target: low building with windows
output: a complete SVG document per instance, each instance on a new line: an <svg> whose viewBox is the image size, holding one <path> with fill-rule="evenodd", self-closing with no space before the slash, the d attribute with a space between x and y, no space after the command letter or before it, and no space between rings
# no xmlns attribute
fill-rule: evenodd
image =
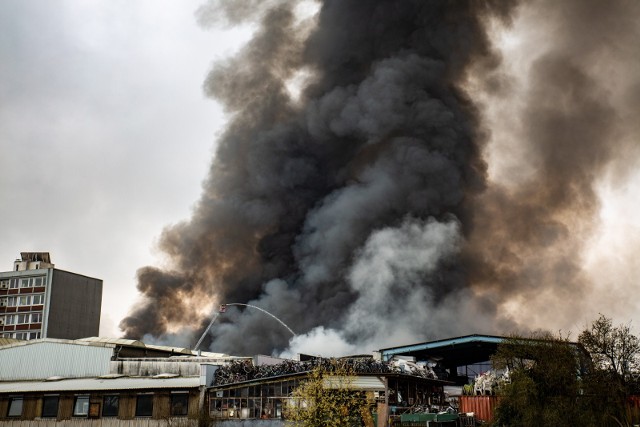
<svg viewBox="0 0 640 427"><path fill-rule="evenodd" d="M102 294L102 280L62 270L56 269L48 252L21 252L21 258L15 260L12 271L0 272L0 337L27 340L51 337L52 338L73 339L98 335L99 331Z"/></svg>
<svg viewBox="0 0 640 427"><path fill-rule="evenodd" d="M5 340L0 346L0 423L9 426L23 426L26 420L30 426L60 424L67 425L75 423L84 425L143 427L166 426L169 421L175 425L196 425L204 407L206 386L212 384L215 369L232 361L247 359L209 352L194 352L189 349L145 344L139 341L122 339L107 339L95 337L77 340L45 339L26 341Z"/></svg>
<svg viewBox="0 0 640 427"><path fill-rule="evenodd" d="M366 355L330 360L318 358L303 362L285 360L280 363L261 364L258 355L252 363L245 361L235 361L216 370L213 385L208 388L208 416L221 426L260 425L260 421L269 420L269 426L286 426L287 409L299 403L293 393L298 386L309 379L310 372L320 366L326 368L327 375L323 377L323 387L327 389L347 388L361 397L368 407L368 416L362 420L365 426L387 427L400 419L401 414L411 407L438 412L449 406L443 389L449 382L438 379L432 370L415 364L410 368L406 363L383 362ZM340 366L339 372L349 372L348 376L331 373L331 366Z"/></svg>
<svg viewBox="0 0 640 427"><path fill-rule="evenodd" d="M7 414L1 418L3 422L31 420L56 421L76 420L80 421L108 419L112 421L141 419L162 421L166 424L166 420L171 418L198 419L200 392L200 377L159 376L136 378L106 375L94 378L76 378L72 379L56 378L34 382L18 382L0 383L0 414Z"/></svg>

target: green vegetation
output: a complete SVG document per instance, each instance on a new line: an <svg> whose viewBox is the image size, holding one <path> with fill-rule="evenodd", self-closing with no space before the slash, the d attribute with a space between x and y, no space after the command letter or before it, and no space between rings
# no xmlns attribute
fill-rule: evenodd
<svg viewBox="0 0 640 427"><path fill-rule="evenodd" d="M611 319L601 315L591 326L580 334L578 339L590 355L593 364L590 372L584 379L585 398L594 410L608 420L614 420L615 425L625 425L638 422L638 417L631 413L627 398L633 394L639 394L637 378L639 371L640 342L636 336L632 334L629 325L613 326Z"/></svg>
<svg viewBox="0 0 640 427"><path fill-rule="evenodd" d="M583 411L575 403L580 390L579 377L581 369L580 358L576 350L566 339L546 333L537 333L526 339L514 337L500 345L493 359L494 366L498 369L510 369L510 383L504 385L499 392L501 399L496 411L494 424L504 426L535 426L548 425L559 426L582 425Z"/></svg>
<svg viewBox="0 0 640 427"><path fill-rule="evenodd" d="M500 400L495 413L493 425L526 427L531 426L626 426L638 421L638 416L632 412L627 399L635 391L640 349L639 339L631 333L629 326L613 326L612 321L605 316L601 316L579 335L578 343L571 343L567 337L545 333L536 333L527 338L513 337L500 345L492 361L496 369L510 369L510 382L502 385L499 391Z"/></svg>
<svg viewBox="0 0 640 427"><path fill-rule="evenodd" d="M323 427L327 426L344 427L361 426L363 417L367 416L367 403L364 393L354 390L351 386L354 377L352 372L342 364L333 361L329 366L321 365L317 367L310 373L309 378L294 391L290 405L287 409L287 418L293 425L303 427Z"/></svg>

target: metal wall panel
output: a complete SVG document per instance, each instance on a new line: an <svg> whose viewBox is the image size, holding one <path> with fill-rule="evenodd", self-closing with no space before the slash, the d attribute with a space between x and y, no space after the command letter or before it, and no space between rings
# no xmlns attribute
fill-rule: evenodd
<svg viewBox="0 0 640 427"><path fill-rule="evenodd" d="M492 421L494 412L498 402L498 396L459 396L459 411L463 413L474 413L476 419L487 422Z"/></svg>
<svg viewBox="0 0 640 427"><path fill-rule="evenodd" d="M35 342L29 344L10 347L0 348L0 379L4 381L17 380L45 379L53 376L72 377L93 377L108 374L110 367L109 363L113 352L113 348L64 343L48 342Z"/></svg>

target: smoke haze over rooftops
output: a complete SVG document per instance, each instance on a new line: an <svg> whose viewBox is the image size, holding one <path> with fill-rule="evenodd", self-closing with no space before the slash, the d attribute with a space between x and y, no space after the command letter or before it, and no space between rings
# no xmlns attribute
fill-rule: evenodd
<svg viewBox="0 0 640 427"><path fill-rule="evenodd" d="M257 29L250 43L234 58L215 65L204 83L204 93L220 101L233 116L220 140L201 197L189 221L165 228L159 245L172 262L167 268L145 267L138 271L138 286L144 300L120 323L127 337L161 341L179 336L195 342L218 303L237 302L255 304L275 314L300 334L293 340L260 313L231 307L212 329L209 344L215 351L250 354L273 352L356 352L455 334L506 331L531 327L572 326L596 290L581 258L597 226L599 180L615 167L617 180L633 169L638 126L630 112L639 110L638 58L629 51L638 43L640 6L634 2L542 1L519 5L515 2L381 1L343 0L322 2L314 16L300 15L297 1L219 1L207 2L198 12L200 23L256 21ZM520 49L513 49L513 35L520 36Z"/></svg>

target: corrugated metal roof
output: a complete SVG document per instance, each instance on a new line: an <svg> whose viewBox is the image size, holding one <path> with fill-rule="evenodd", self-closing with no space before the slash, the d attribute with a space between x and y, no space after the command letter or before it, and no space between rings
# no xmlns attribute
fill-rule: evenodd
<svg viewBox="0 0 640 427"><path fill-rule="evenodd" d="M200 377L194 377L156 378L142 377L134 378L130 377L123 377L110 379L102 378L89 378L67 379L51 381L0 382L0 393L54 392L73 391L133 390L165 388L173 389L194 388L199 387Z"/></svg>
<svg viewBox="0 0 640 427"><path fill-rule="evenodd" d="M94 337L88 337L86 338L79 339L75 341L78 341L96 343L105 343L117 345L121 345L133 347L140 347L144 349L145 345L142 341L125 339L121 338Z"/></svg>
<svg viewBox="0 0 640 427"><path fill-rule="evenodd" d="M104 342L96 342L81 340L73 340L50 338L41 338L43 339L29 340L12 340L3 345L0 345L0 350L9 347L13 347L28 346L35 345L43 343L53 343L70 345L83 346L106 347L111 348L115 348L115 344Z"/></svg>
<svg viewBox="0 0 640 427"><path fill-rule="evenodd" d="M198 352L191 350L187 348L167 346L163 345L147 344L141 341L118 338L96 337L90 337L77 340L78 341L99 344L109 344L141 348L177 353L183 355L194 356L198 354ZM229 355L222 353L200 352L201 355L208 357L230 357Z"/></svg>
<svg viewBox="0 0 640 427"><path fill-rule="evenodd" d="M183 356L196 356L199 354L203 357L234 358L237 357L222 353L205 352L205 351L198 352L185 348L155 345L151 344L146 344L141 341L118 338L94 337L88 337L74 340L47 338L32 340L20 340L0 338L0 348L9 347L32 345L44 342L50 342L64 344L114 348L117 346L121 346L137 348L145 348L169 352L173 352Z"/></svg>
<svg viewBox="0 0 640 427"><path fill-rule="evenodd" d="M178 353L186 355L192 355L192 353L190 349L184 348L165 346L149 344L145 344L146 348L151 349L169 352Z"/></svg>
<svg viewBox="0 0 640 427"><path fill-rule="evenodd" d="M109 347L86 345L78 345L72 341L48 340L36 340L27 344L4 346L0 352L0 379L5 380L34 380L47 378L52 376L73 377L90 377L104 375L110 372L110 361L113 354L113 349Z"/></svg>
<svg viewBox="0 0 640 427"><path fill-rule="evenodd" d="M389 357L395 354L401 354L413 351L443 347L447 347L458 344L462 344L472 342L484 342L498 344L503 342L506 338L498 336L473 334L470 335L433 341L409 345L388 348L379 350L384 356Z"/></svg>

